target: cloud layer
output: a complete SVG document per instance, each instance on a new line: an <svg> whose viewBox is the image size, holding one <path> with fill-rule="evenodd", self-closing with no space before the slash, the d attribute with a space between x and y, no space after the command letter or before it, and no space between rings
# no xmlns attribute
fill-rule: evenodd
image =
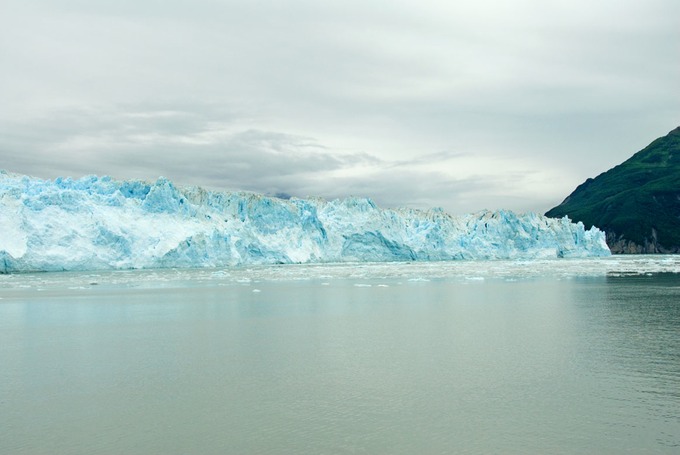
<svg viewBox="0 0 680 455"><path fill-rule="evenodd" d="M162 174L181 183L300 196L371 196L381 205L440 206L454 212L500 207L542 211L556 204L584 179L608 169L680 123L680 59L679 4L673 0L577 2L482 1L469 4L446 2L328 2L142 1L96 2L80 0L6 1L0 19L0 167L44 177L98 173L123 178L154 178Z"/></svg>

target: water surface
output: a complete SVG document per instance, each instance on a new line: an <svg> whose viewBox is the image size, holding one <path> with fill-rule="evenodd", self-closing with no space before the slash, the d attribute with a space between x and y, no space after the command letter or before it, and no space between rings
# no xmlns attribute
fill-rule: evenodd
<svg viewBox="0 0 680 455"><path fill-rule="evenodd" d="M115 453L559 453L679 453L680 443L680 259L671 256L524 262L505 261L425 264L364 264L267 267L213 270L170 270L16 275L0 276L0 453L32 454Z"/></svg>

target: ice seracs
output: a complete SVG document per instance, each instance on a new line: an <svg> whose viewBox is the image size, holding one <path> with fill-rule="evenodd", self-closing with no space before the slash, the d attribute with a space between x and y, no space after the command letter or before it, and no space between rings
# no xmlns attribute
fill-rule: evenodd
<svg viewBox="0 0 680 455"><path fill-rule="evenodd" d="M535 214L517 214L508 211L484 212L454 217L440 210L380 209L370 199L356 198L327 201L320 199L282 199L244 192L210 192L198 187L178 187L163 177L152 183L137 181L116 181L108 177L89 176L77 180L69 179L44 180L0 171L0 272L43 271L167 267L204 267L249 264L367 261L434 261L449 260L605 256L610 254L603 232L595 228L586 231L581 223L572 223L567 218L551 219Z"/></svg>

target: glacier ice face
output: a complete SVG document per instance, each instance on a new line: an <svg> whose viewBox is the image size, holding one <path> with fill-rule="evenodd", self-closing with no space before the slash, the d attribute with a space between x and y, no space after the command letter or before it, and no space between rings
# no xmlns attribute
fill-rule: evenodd
<svg viewBox="0 0 680 455"><path fill-rule="evenodd" d="M0 171L0 272L48 271L167 267L207 267L250 264L368 261L433 261L467 259L495 259L606 256L610 254L603 232L595 228L586 231L581 223L574 224L567 219L551 219L535 214L519 215L508 211L484 212L455 217L437 209L423 211L412 209L380 209L369 199L356 198L328 201L320 199L282 199L244 192L210 192L198 187L179 187L162 177L154 183L138 181L115 181L108 177L89 176L77 180L69 179L43 180Z"/></svg>

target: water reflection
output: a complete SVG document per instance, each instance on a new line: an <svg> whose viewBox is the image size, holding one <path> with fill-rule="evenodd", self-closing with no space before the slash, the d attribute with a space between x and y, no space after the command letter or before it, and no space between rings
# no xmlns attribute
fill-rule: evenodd
<svg viewBox="0 0 680 455"><path fill-rule="evenodd" d="M660 446L677 449L680 445L680 336L680 278L676 273L638 276L609 276L603 286L581 288L584 346L588 355L580 358L584 370L590 371L599 384L597 398L601 399L603 409L610 417L610 426L634 433L642 433L655 440Z"/></svg>

